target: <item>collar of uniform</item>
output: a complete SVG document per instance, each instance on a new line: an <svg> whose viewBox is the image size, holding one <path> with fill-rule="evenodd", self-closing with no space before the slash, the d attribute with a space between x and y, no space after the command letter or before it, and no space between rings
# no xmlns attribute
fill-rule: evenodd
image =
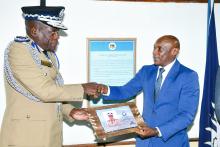
<svg viewBox="0 0 220 147"><path fill-rule="evenodd" d="M39 50L42 52L44 51L40 46L36 44Z"/></svg>
<svg viewBox="0 0 220 147"><path fill-rule="evenodd" d="M31 46L35 48L40 52L38 53L42 53L44 50L38 45L37 44L32 38L27 35L27 37L31 40L30 43L31 41Z"/></svg>

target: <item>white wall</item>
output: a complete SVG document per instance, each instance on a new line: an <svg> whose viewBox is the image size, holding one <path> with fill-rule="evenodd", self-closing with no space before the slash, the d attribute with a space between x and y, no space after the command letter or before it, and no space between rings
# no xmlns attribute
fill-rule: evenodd
<svg viewBox="0 0 220 147"><path fill-rule="evenodd" d="M181 51L179 57L179 59L182 63L198 72L200 80L201 93L202 94L205 63L206 43L206 26L207 4L185 3L154 3L132 2L95 1L87 0L74 1L64 0L47 0L47 5L62 5L66 7L64 24L69 28L66 32L68 36L60 38L60 45L57 53L61 63L61 72L66 83L80 83L87 82L87 61L86 38L91 37L133 37L137 38L137 50L136 54L137 64L136 69L138 70L145 64L152 64L152 52L154 41L160 36L166 34L172 34L178 37L181 43ZM39 5L39 0L25 0L21 1L7 0L0 0L1 5L0 14L1 21L0 26L1 35L0 36L0 125L3 116L5 105L5 98L3 76L3 52L9 42L17 35L25 35L24 26L24 22L21 15L20 6ZM64 124L64 144L73 144L90 143L94 142L95 137L93 135L92 130L85 126L74 125L72 128ZM189 132L189 136L192 138L197 138L199 133L199 122L200 106L193 126ZM216 4L215 10L216 14L216 26L220 25L220 5ZM137 98L137 105L142 113L142 95ZM220 38L219 28L217 27L217 37ZM220 40L218 39L218 45Z"/></svg>

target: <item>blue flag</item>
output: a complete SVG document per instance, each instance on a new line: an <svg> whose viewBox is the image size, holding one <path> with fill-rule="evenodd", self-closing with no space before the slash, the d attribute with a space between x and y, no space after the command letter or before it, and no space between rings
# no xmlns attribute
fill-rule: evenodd
<svg viewBox="0 0 220 147"><path fill-rule="evenodd" d="M213 147L216 145L217 141L217 128L216 123L217 121L215 115L214 103L215 87L216 75L219 64L218 61L218 54L217 50L216 33L215 25L214 8L214 0L208 0L208 15L207 19L208 23L207 32L207 41L206 62L205 73L204 82L203 95L201 108L200 121L199 143L199 147Z"/></svg>

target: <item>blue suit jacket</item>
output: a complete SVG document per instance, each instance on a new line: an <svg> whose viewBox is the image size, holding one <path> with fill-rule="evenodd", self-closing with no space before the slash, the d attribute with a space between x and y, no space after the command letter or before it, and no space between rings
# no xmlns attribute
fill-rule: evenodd
<svg viewBox="0 0 220 147"><path fill-rule="evenodd" d="M153 65L149 65L143 66L137 74L128 83L123 86L110 86L110 96L103 96L103 100L123 100L128 99L134 96L143 91L144 98L143 113L143 117L146 124L150 127L158 127L162 133L162 137L153 137L146 139L142 139L137 136L136 143L136 147L188 147L189 143L187 133L187 128L192 122L195 116L197 110L199 97L199 87L198 76L196 72L182 65L177 61L176 61L173 66L170 70L166 78L163 83L158 97L154 103L154 86L157 74L158 66Z"/></svg>

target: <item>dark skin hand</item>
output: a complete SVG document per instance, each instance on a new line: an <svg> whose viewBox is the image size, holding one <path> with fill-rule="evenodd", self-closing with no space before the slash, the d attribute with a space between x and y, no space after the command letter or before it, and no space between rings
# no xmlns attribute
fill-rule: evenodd
<svg viewBox="0 0 220 147"><path fill-rule="evenodd" d="M107 94L108 92L108 87L107 86L102 84L98 84L97 89L98 93L103 94Z"/></svg>
<svg viewBox="0 0 220 147"><path fill-rule="evenodd" d="M101 95L100 94L97 90L98 86L98 84L94 83L84 83L86 84L82 84L82 88L83 86L84 92L89 96L93 96L91 97L97 98Z"/></svg>
<svg viewBox="0 0 220 147"><path fill-rule="evenodd" d="M142 127L138 127L136 131L137 134L142 138L147 138L157 136L159 135L159 133L156 128L152 128L145 126L140 126Z"/></svg>
<svg viewBox="0 0 220 147"><path fill-rule="evenodd" d="M84 108L79 109L77 108L73 108L70 113L69 116L71 116L73 119L78 120L88 120L89 119L89 115L88 114L87 109L82 109Z"/></svg>

